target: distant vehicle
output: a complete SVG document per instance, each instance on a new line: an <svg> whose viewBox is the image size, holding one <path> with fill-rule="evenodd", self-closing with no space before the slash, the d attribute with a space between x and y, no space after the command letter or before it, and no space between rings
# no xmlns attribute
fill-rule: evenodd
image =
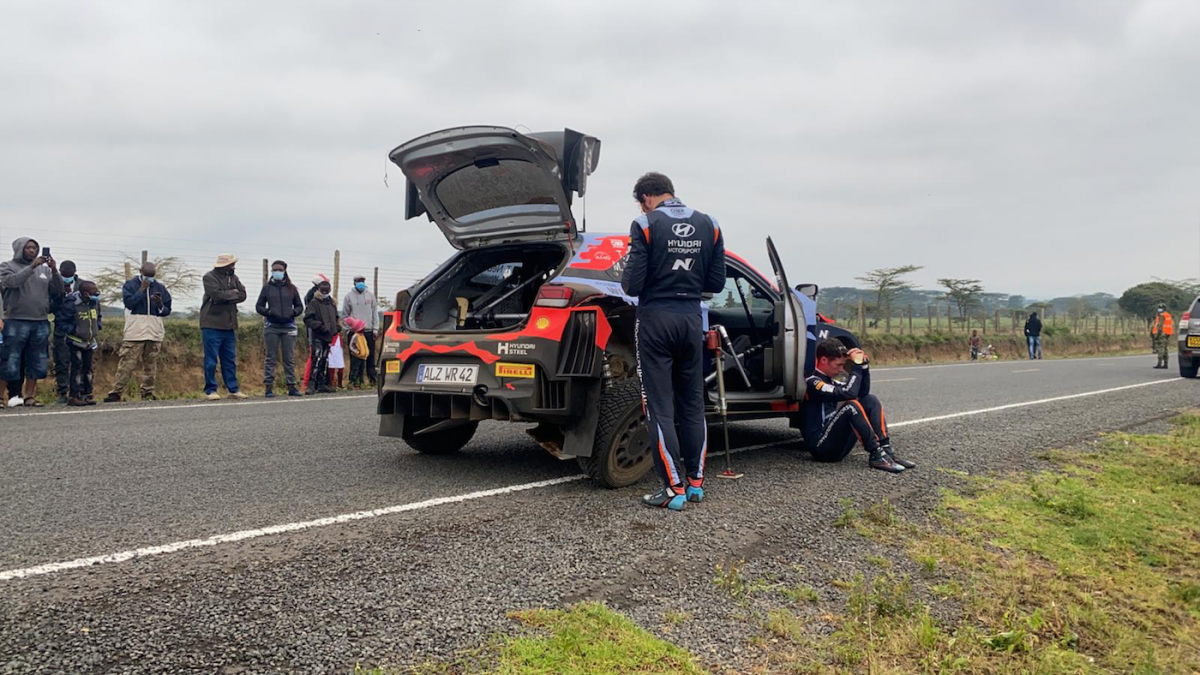
<svg viewBox="0 0 1200 675"><path fill-rule="evenodd" d="M1183 314L1179 323L1177 331L1179 337L1178 352L1179 369L1181 377L1196 378L1200 369L1200 295L1193 302L1190 309Z"/></svg>
<svg viewBox="0 0 1200 675"><path fill-rule="evenodd" d="M498 126L455 127L419 137L395 148L389 156L407 177L406 219L427 215L458 251L411 290L407 309L386 314L377 409L382 436L398 437L423 454L449 454L463 448L484 420L537 423L528 433L557 458L574 458L601 485L620 488L640 480L652 467L651 446L637 376L634 332L636 300L624 294L620 284L629 233L581 233L571 209L573 194L584 195L587 179L599 162L600 140L574 131L523 134ZM774 244L765 242L775 278L768 278L736 254L728 253L726 287L701 305L709 323L723 325L730 335L732 352L726 357L729 413L733 419L788 418L796 425L815 338L836 337L855 347L853 335L815 314L816 285L790 287ZM705 364L709 386L707 413L715 419L715 358Z"/></svg>

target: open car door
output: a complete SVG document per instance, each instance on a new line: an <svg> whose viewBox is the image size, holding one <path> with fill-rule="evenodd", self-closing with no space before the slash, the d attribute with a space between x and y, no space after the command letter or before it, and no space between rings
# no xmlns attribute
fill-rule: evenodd
<svg viewBox="0 0 1200 675"><path fill-rule="evenodd" d="M799 299L788 282L784 268L772 239L767 237L767 246L769 259L776 277L777 286L781 291L781 299L775 313L779 317L781 335L777 336L777 347L783 359L783 385L787 396L795 400L803 399L805 391L804 367L807 348L807 328L808 322L803 308Z"/></svg>

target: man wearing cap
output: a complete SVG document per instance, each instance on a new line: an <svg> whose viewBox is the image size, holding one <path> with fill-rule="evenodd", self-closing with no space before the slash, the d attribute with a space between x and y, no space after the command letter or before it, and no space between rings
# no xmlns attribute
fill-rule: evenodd
<svg viewBox="0 0 1200 675"><path fill-rule="evenodd" d="M231 254L221 254L217 259L214 269L203 275L203 295L200 317L204 355L205 392L207 401L220 400L216 376L217 365L219 359L223 382L231 397L239 399L249 398L239 390L236 361L236 331L238 324L238 305L248 298L246 289L235 274L236 257Z"/></svg>
<svg viewBox="0 0 1200 675"><path fill-rule="evenodd" d="M367 287L365 276L355 276L354 281L354 287L344 296L342 314L343 319L353 318L363 322L365 327L362 332L368 343L369 353L366 364L366 373L370 384L374 387L376 380L376 372L375 359L376 354L375 335L379 322L379 310L377 298ZM352 332L348 332L345 341L347 345L353 337Z"/></svg>
<svg viewBox="0 0 1200 675"><path fill-rule="evenodd" d="M70 359L71 353L68 346L66 332L61 328L69 323L59 319L66 318L66 313L72 313L76 310L73 305L69 306L65 301L65 297L78 289L78 281L76 277L76 264L68 259L59 265L59 275L63 288L63 296L52 297L51 311L55 319L52 340L52 346L58 403L65 406L68 402Z"/></svg>
<svg viewBox="0 0 1200 675"><path fill-rule="evenodd" d="M116 377L109 393L105 399L105 403L119 402L135 368L141 364L140 390L141 400L156 400L155 390L157 362L165 333L163 318L171 314L172 302L168 289L155 278L157 272L155 263L147 261L141 266L139 276L126 281L122 289L123 303L126 311L123 340L119 353L119 363Z"/></svg>
<svg viewBox="0 0 1200 675"><path fill-rule="evenodd" d="M1173 316L1168 312L1164 303L1158 303L1157 312L1151 329L1151 333L1153 349L1158 358L1155 369L1167 369L1169 365L1169 342L1174 333Z"/></svg>

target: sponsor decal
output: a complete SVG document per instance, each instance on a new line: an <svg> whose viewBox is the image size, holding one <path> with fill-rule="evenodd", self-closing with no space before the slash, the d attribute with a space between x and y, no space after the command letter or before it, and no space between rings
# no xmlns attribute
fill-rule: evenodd
<svg viewBox="0 0 1200 675"><path fill-rule="evenodd" d="M821 390L823 389L825 385L824 381L818 379L815 383L815 385L816 389Z"/></svg>
<svg viewBox="0 0 1200 675"><path fill-rule="evenodd" d="M535 327L539 330L546 330L551 324L551 320L547 317L543 316L538 318L535 323Z"/></svg>
<svg viewBox="0 0 1200 675"><path fill-rule="evenodd" d="M535 378L535 364L522 364L499 362L495 364L495 375L499 378Z"/></svg>
<svg viewBox="0 0 1200 675"><path fill-rule="evenodd" d="M392 374L396 374L400 372L401 368L401 362L397 360L389 360L386 364L386 373Z"/></svg>
<svg viewBox="0 0 1200 675"><path fill-rule="evenodd" d="M514 343L502 342L497 345L497 353L501 355L527 355L531 350L535 349L535 345L531 343Z"/></svg>
<svg viewBox="0 0 1200 675"><path fill-rule="evenodd" d="M675 261L672 267L672 271L684 270L685 271L692 271L695 260L694 258L688 258L684 259L679 259Z"/></svg>
<svg viewBox="0 0 1200 675"><path fill-rule="evenodd" d="M695 227L689 223L678 223L672 226L672 230L675 235L679 237L691 237L695 232Z"/></svg>

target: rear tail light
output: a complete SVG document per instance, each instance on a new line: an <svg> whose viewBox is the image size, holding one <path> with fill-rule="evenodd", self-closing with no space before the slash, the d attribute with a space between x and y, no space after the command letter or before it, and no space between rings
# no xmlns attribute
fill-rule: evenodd
<svg viewBox="0 0 1200 675"><path fill-rule="evenodd" d="M1182 316L1182 322L1185 323L1189 322L1191 317L1191 312L1189 311L1185 312Z"/></svg>
<svg viewBox="0 0 1200 675"><path fill-rule="evenodd" d="M534 305L540 307L561 308L565 308L569 306L573 297L574 293L573 289L565 286L548 284L542 286L538 293Z"/></svg>

